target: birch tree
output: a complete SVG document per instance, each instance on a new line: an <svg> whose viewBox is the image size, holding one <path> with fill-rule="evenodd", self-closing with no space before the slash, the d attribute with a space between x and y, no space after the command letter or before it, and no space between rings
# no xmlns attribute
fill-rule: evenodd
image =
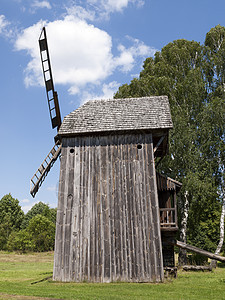
<svg viewBox="0 0 225 300"><path fill-rule="evenodd" d="M209 87L211 94L211 101L207 107L209 111L208 114L208 124L212 133L212 137L207 145L214 171L214 175L216 179L218 187L218 193L221 203L220 230L220 238L215 253L220 254L224 241L224 228L225 206L225 180L224 176L225 166L225 98L225 28L219 25L207 32L205 41L207 64L208 62L207 74L210 74ZM212 266L216 267L216 262L212 260Z"/></svg>
<svg viewBox="0 0 225 300"><path fill-rule="evenodd" d="M223 190L223 198L221 214L220 223L220 239L218 245L216 249L215 254L219 255L221 251L224 241L224 226L225 210L225 190ZM211 266L215 268L217 264L217 261L216 260L212 260L211 262Z"/></svg>

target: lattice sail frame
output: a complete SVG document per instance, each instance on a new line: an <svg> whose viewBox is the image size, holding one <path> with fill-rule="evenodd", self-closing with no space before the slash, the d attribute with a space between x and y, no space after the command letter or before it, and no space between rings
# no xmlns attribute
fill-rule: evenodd
<svg viewBox="0 0 225 300"><path fill-rule="evenodd" d="M62 123L61 118L57 93L54 89L54 86L52 73L49 53L47 40L46 31L45 27L43 27L39 40L40 53L42 66L46 90L49 109L52 126L52 128L58 127L57 128L58 131ZM61 153L61 148L62 146L60 141L58 140L46 157L36 172L31 179L30 184L30 193L34 198L50 170Z"/></svg>
<svg viewBox="0 0 225 300"><path fill-rule="evenodd" d="M45 27L43 27L39 40L40 53L44 78L46 90L49 109L52 126L52 128L58 127L57 128L58 130L61 124L61 117L57 93L54 89L54 86L52 72L51 68L50 57L48 49L48 45L47 40L46 31Z"/></svg>

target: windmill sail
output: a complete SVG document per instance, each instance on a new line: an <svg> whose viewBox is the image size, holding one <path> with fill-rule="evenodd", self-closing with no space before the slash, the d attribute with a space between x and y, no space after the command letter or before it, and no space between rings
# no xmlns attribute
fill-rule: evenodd
<svg viewBox="0 0 225 300"><path fill-rule="evenodd" d="M34 175L31 179L30 186L30 193L34 198L44 180L52 167L59 156L61 152L61 148L62 146L60 142L58 141L57 141L38 169Z"/></svg>
<svg viewBox="0 0 225 300"><path fill-rule="evenodd" d="M54 89L54 85L53 80L49 54L47 40L46 31L44 26L39 39L39 42L40 50L42 66L45 84L46 88L48 104L50 113L50 116L52 124L52 128L58 127L58 130L61 124L61 118L58 99L57 93Z"/></svg>

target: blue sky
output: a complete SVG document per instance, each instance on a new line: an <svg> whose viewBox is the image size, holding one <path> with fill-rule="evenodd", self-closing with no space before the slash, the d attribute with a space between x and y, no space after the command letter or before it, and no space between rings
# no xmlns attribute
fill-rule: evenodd
<svg viewBox="0 0 225 300"><path fill-rule="evenodd" d="M219 24L225 27L225 1L219 0L122 0L53 0L0 0L0 60L1 100L0 134L1 138L0 159L0 198L9 193L20 201L21 205L25 212L36 202L43 201L53 207L57 207L57 191L59 171L59 161L54 165L34 200L29 193L30 179L54 144L54 138L56 131L51 129L50 121L40 62L38 40L42 26L46 26L53 72L55 88L58 92L62 118L88 100L102 98L111 98L121 84L126 83L139 74L144 60L171 41L182 38L203 43L207 32L213 27Z"/></svg>

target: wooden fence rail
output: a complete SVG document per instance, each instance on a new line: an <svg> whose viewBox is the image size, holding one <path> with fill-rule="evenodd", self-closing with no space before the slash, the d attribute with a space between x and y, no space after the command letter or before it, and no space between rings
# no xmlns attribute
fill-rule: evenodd
<svg viewBox="0 0 225 300"><path fill-rule="evenodd" d="M160 208L160 223L161 227L177 227L177 216L176 209L174 208Z"/></svg>

